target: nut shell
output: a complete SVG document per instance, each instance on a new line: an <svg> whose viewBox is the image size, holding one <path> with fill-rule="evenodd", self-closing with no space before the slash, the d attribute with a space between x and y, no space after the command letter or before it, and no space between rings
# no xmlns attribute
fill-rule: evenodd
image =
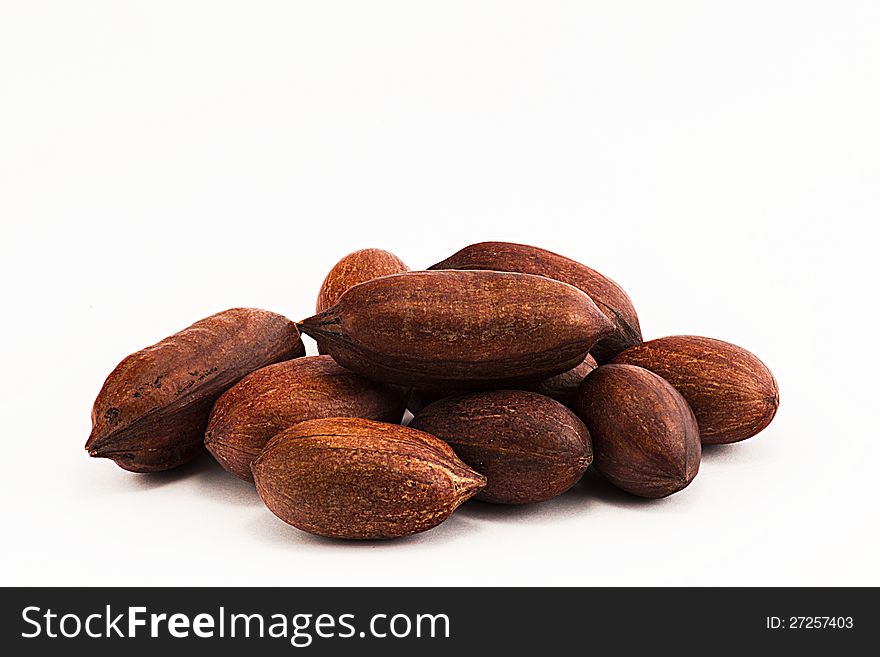
<svg viewBox="0 0 880 657"><path fill-rule="evenodd" d="M214 406L205 436L205 444L217 461L228 471L245 480L252 481L251 464L272 437L281 431L303 420L331 417L358 417L386 422L400 423L404 412L408 391L400 387L375 382L342 368L329 356L309 356L271 365L250 374L220 397Z"/></svg>
<svg viewBox="0 0 880 657"><path fill-rule="evenodd" d="M572 404L579 385L590 372L598 366L592 355L588 356L577 366L560 374L535 382L518 384L517 389L534 392L544 395L568 406ZM447 390L429 389L412 390L408 406L411 412L416 413L427 405L446 397L455 396L465 394L470 391L459 389Z"/></svg>
<svg viewBox="0 0 880 657"><path fill-rule="evenodd" d="M764 429L774 419L779 403L778 385L770 370L753 354L735 345L715 339L693 336L671 336L646 342L628 349L617 356L613 362L639 366L658 374L678 390L692 408L700 429L701 439L704 444L734 443L752 437Z"/></svg>
<svg viewBox="0 0 880 657"><path fill-rule="evenodd" d="M485 486L485 479L458 459L449 446L433 436L407 427L354 418L329 418L302 422L280 433L271 440L252 466L256 487L266 506L282 520L304 531L323 536L352 539L381 539L403 536L427 530L443 522L462 503Z"/></svg>
<svg viewBox="0 0 880 657"><path fill-rule="evenodd" d="M345 292L335 306L300 323L300 329L320 342L339 364L370 378L411 387L480 389L544 379L579 365L596 342L614 330L610 323L585 293L570 285L540 276L489 271L455 271L407 272L387 276L356 285Z"/></svg>
<svg viewBox="0 0 880 657"><path fill-rule="evenodd" d="M487 486L475 496L482 501L505 504L521 504L545 501L564 493L578 481L593 459L589 432L581 420L565 406L545 396L526 391L502 390L477 393L444 399L428 406L415 415L409 426L432 434L448 443L462 460L487 478Z"/></svg>
<svg viewBox="0 0 880 657"><path fill-rule="evenodd" d="M558 375L530 384L523 385L523 389L541 394L551 398L567 406L573 403L578 389L585 377L597 367L597 363L593 355L589 355L577 366Z"/></svg>
<svg viewBox="0 0 880 657"><path fill-rule="evenodd" d="M336 304L344 292L355 285L386 275L401 273L409 271L409 267L399 258L390 252L374 248L369 248L352 252L341 259L329 272L321 285L316 304L316 313L319 313Z"/></svg>
<svg viewBox="0 0 880 657"><path fill-rule="evenodd" d="M614 326L615 331L593 347L592 353L600 364L606 362L622 350L642 340L638 317L631 300L621 286L607 277L583 264L547 250L532 246L505 242L482 242L465 247L445 260L431 266L430 270L454 269L463 270L491 270L517 272L544 276L568 283L586 292Z"/></svg>
<svg viewBox="0 0 880 657"><path fill-rule="evenodd" d="M330 271L325 278L320 288L316 304L316 313L320 313L335 304L344 292L355 285L383 276L409 271L409 267L405 263L392 253L379 249L369 248L352 252L341 259ZM322 343L317 343L319 353L327 353Z"/></svg>
<svg viewBox="0 0 880 657"><path fill-rule="evenodd" d="M235 308L210 316L171 336L124 359L108 377L99 393L92 410L92 432L85 446L91 456L110 458L124 469L136 472L152 472L170 469L191 460L203 449L204 433L213 404L219 396L251 372L267 365L304 355L305 349L294 323L280 315L259 309Z"/></svg>
<svg viewBox="0 0 880 657"><path fill-rule="evenodd" d="M579 389L575 403L575 410L587 426L593 442L594 468L613 484L629 493L648 498L662 498L685 488L697 474L701 455L701 445L696 420L686 401L669 383L650 371L630 365L610 364L598 368L588 375Z"/></svg>

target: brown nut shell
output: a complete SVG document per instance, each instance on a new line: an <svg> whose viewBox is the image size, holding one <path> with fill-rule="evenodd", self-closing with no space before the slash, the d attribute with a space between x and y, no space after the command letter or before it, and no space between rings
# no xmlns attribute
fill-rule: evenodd
<svg viewBox="0 0 880 657"><path fill-rule="evenodd" d="M305 349L294 323L280 315L259 309L235 308L210 316L171 336L124 359L107 378L94 404L92 412L92 432L85 446L91 456L111 458L123 469L135 472L152 472L170 469L191 460L203 449L204 433L213 404L220 395L251 372L267 365L304 355Z"/></svg>
<svg viewBox="0 0 880 657"><path fill-rule="evenodd" d="M464 501L483 488L486 479L458 459L450 447L435 437L407 427L354 418L328 418L302 422L280 433L271 440L252 466L256 487L266 506L278 517L297 528L317 535L350 539L381 539L403 536L427 530L443 522Z"/></svg>
<svg viewBox="0 0 880 657"><path fill-rule="evenodd" d="M504 504L523 504L545 501L564 493L578 481L592 460L590 436L584 423L565 406L545 396L527 391L499 390L448 398L431 404L415 415L409 426L432 434L448 443L462 460L487 478L486 487L475 496L482 501Z"/></svg>
<svg viewBox="0 0 880 657"><path fill-rule="evenodd" d="M698 472L701 454L701 445L696 420L686 401L669 383L650 371L630 365L612 364L601 366L588 375L579 389L575 403L575 410L588 427L593 442L594 466L607 480L623 490L642 497L661 498L682 490L691 482Z"/></svg>
<svg viewBox="0 0 880 657"><path fill-rule="evenodd" d="M524 385L522 389L538 393L551 398L567 406L573 403L578 389L585 377L597 367L597 363L593 355L589 355L577 366L558 375L530 384Z"/></svg>
<svg viewBox="0 0 880 657"><path fill-rule="evenodd" d="M328 273L320 288L316 305L317 314L336 304L344 292L355 285L380 277L409 271L409 267L399 258L390 252L373 248L359 250L351 253L342 258Z"/></svg>
<svg viewBox="0 0 880 657"><path fill-rule="evenodd" d="M588 296L573 286L545 277L517 273L448 270L390 275L354 286L344 293L336 305L300 323L301 330L322 343L329 354L341 365L370 378L410 387L479 389L544 379L580 365L592 346L614 329Z"/></svg>
<svg viewBox="0 0 880 657"><path fill-rule="evenodd" d="M268 366L250 374L220 397L214 406L205 436L205 445L218 462L228 471L245 480L252 481L251 464L272 437L281 431L304 420L331 417L357 417L387 422L399 423L403 417L408 391L396 386L375 382L342 368L329 355L304 357Z"/></svg>
<svg viewBox="0 0 880 657"><path fill-rule="evenodd" d="M642 340L638 316L629 297L620 285L598 272L578 262L547 250L532 246L505 242L482 242L465 247L445 260L431 266L430 270L454 269L461 270L490 270L518 272L545 276L568 283L587 293L614 326L615 331L595 345L591 352L599 363L604 363L624 349Z"/></svg>
<svg viewBox="0 0 880 657"><path fill-rule="evenodd" d="M517 385L516 389L534 392L547 396L567 406L571 405L580 384L587 375L598 366L592 355L588 355L585 359L575 367L560 374L539 381ZM459 389L450 390L426 389L418 389L412 391L408 405L409 411L416 413L427 405L446 397L461 395L471 391Z"/></svg>
<svg viewBox="0 0 880 657"><path fill-rule="evenodd" d="M373 248L359 250L351 253L342 258L329 272L321 285L316 304L316 313L320 313L335 304L344 292L355 285L386 275L401 273L409 271L409 267L395 255L387 251ZM322 343L317 343L319 353L327 353Z"/></svg>
<svg viewBox="0 0 880 657"><path fill-rule="evenodd" d="M618 355L612 362L639 366L658 374L678 390L691 407L697 420L703 444L718 444L733 443L752 437L764 429L774 419L779 403L778 383L766 365L751 353L735 345L715 339L695 336L670 336L646 342L628 349Z"/></svg>

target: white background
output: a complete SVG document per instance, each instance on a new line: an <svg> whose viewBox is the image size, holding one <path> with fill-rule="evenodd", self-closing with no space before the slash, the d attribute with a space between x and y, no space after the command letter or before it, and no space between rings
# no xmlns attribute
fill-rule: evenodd
<svg viewBox="0 0 880 657"><path fill-rule="evenodd" d="M0 456L3 513L2 584L247 584L694 585L878 584L877 284L876 223L880 215L880 2L612 2L512 1L372 2L49 2L32 0L0 3L0 278L3 282ZM426 267L469 243L489 239L532 243L574 257L620 281L636 303L646 338L688 332L725 339L753 350L774 370L782 389L780 414L763 434L743 444L706 450L700 473L689 489L664 501L643 502L591 479L556 501L522 509L468 503L439 529L397 542L349 544L312 537L284 524L263 507L251 486L226 474L208 458L172 473L141 477L85 455L91 404L105 377L122 357L221 309L241 305L264 307L300 320L310 314L324 273L345 253L370 245L394 251L414 268Z"/></svg>

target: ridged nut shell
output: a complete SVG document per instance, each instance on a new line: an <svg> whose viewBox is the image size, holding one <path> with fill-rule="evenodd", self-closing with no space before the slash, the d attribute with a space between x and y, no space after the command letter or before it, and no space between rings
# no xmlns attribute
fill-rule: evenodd
<svg viewBox="0 0 880 657"><path fill-rule="evenodd" d="M374 248L369 248L356 251L345 256L329 271L320 288L316 305L316 312L319 313L334 305L344 292L355 285L384 276L409 271L409 267L395 255L387 251Z"/></svg>
<svg viewBox="0 0 880 657"><path fill-rule="evenodd" d="M320 342L340 365L371 378L410 387L480 389L543 379L580 365L592 346L614 329L586 294L571 285L540 276L489 271L450 271L412 272L382 277L351 287L333 307L300 323L300 329Z"/></svg>
<svg viewBox="0 0 880 657"><path fill-rule="evenodd" d="M152 472L170 469L191 460L203 449L203 438L212 406L219 396L251 372L267 365L304 355L305 349L294 323L280 315L259 309L235 308L208 317L179 332L125 358L107 378L94 404L92 412L92 432L85 446L91 456L111 458L123 469L135 472Z"/></svg>
<svg viewBox="0 0 880 657"><path fill-rule="evenodd" d="M256 487L266 506L282 520L304 531L323 536L351 539L382 539L403 536L427 530L443 522L461 503L475 494L485 485L485 478L459 460L448 445L431 435L407 427L354 418L330 418L302 422L280 433L271 440L252 466Z"/></svg>
<svg viewBox="0 0 880 657"><path fill-rule="evenodd" d="M536 382L519 384L517 389L535 392L551 398L567 406L572 404L579 385L588 374L598 366L593 356L588 355L579 365L560 374ZM464 394L471 391L457 389L451 390L420 389L412 391L408 405L409 411L416 413L427 405L444 398Z"/></svg>
<svg viewBox="0 0 880 657"><path fill-rule="evenodd" d="M630 298L620 285L598 272L574 260L534 246L503 242L484 242L467 246L448 258L430 267L430 270L454 269L461 270L491 270L517 272L544 276L568 283L586 292L615 327L614 332L595 345L591 352L599 363L604 363L624 349L642 340L638 317Z"/></svg>
<svg viewBox="0 0 880 657"><path fill-rule="evenodd" d="M647 498L662 498L685 488L697 474L701 455L701 445L696 420L686 401L669 383L650 371L630 365L610 364L598 368L588 375L580 387L575 403L575 410L588 427L593 442L594 466L608 481L625 491Z"/></svg>
<svg viewBox="0 0 880 657"><path fill-rule="evenodd" d="M226 470L245 480L252 481L251 464L272 437L284 429L306 420L330 417L357 417L398 424L403 417L408 391L397 386L375 382L341 367L329 356L309 356L271 365L250 374L220 397L213 408L205 436L205 443L209 451Z"/></svg>
<svg viewBox="0 0 880 657"><path fill-rule="evenodd" d="M345 256L330 270L323 282L319 291L316 306L317 314L335 305L344 292L355 285L383 276L409 271L409 267L405 263L392 253L380 249L370 248L356 251ZM322 343L318 342L318 353L327 353Z"/></svg>
<svg viewBox="0 0 880 657"><path fill-rule="evenodd" d="M415 415L409 426L430 433L445 441L463 461L487 478L486 487L475 497L484 501L505 504L521 504L545 501L564 493L578 481L592 460L590 436L583 422L565 406L545 396L526 391L504 390L477 393L444 399L428 406Z"/></svg>
<svg viewBox="0 0 880 657"><path fill-rule="evenodd" d="M656 373L670 383L686 400L695 414L703 444L733 443L752 437L764 429L774 419L779 403L779 390L774 376L764 363L751 353L735 345L718 340L695 336L671 336L650 341L630 348L618 355L613 362L639 366Z"/></svg>

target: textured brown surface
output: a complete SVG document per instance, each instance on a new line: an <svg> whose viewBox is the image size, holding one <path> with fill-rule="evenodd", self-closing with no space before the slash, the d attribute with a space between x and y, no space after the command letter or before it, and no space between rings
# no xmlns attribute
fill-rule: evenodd
<svg viewBox="0 0 880 657"><path fill-rule="evenodd" d="M320 289L316 305L316 312L319 313L334 305L344 292L355 285L386 275L401 273L409 271L409 267L394 254L380 249L370 248L356 251L345 256L332 268L324 280Z"/></svg>
<svg viewBox="0 0 880 657"><path fill-rule="evenodd" d="M170 469L191 460L203 447L204 433L212 406L220 395L252 371L273 363L304 355L305 350L294 323L280 315L259 309L235 308L216 314L124 359L107 378L95 402L92 413L92 432L85 446L91 456L110 458L124 469L136 472L150 472Z"/></svg>
<svg viewBox="0 0 880 657"><path fill-rule="evenodd" d="M374 379L412 387L476 389L510 383L541 380L579 365L595 342L614 330L610 323L586 294L574 287L548 278L517 273L453 271L412 272L382 277L350 288L335 306L300 323L301 330L322 343L329 354L343 366Z"/></svg>
<svg viewBox="0 0 880 657"><path fill-rule="evenodd" d="M587 376L579 389L574 409L588 427L593 442L594 466L607 479L616 486L635 495L651 498L665 497L686 487L697 474L701 455L699 432L693 413L681 395L668 383L652 372L632 365L611 364L599 367Z"/></svg>
<svg viewBox="0 0 880 657"><path fill-rule="evenodd" d="M671 336L647 342L628 349L617 356L613 362L636 365L650 370L661 376L679 391L692 408L700 429L702 442L706 444L734 443L753 436L765 428L775 416L779 402L778 385L770 370L755 356L744 349L723 341L695 336Z"/></svg>
<svg viewBox="0 0 880 657"><path fill-rule="evenodd" d="M448 445L433 436L410 428L361 419L331 418L306 421L293 426L274 437L252 466L256 487L267 507L282 520L304 531L325 536L354 539L376 539L398 537L427 530L444 521L458 506L485 486L485 478L459 460Z"/></svg>
<svg viewBox="0 0 880 657"><path fill-rule="evenodd" d="M598 366L592 355L588 355L579 365L572 369L544 380L523 386L523 389L544 395L568 406L572 404L579 386L586 376Z"/></svg>
<svg viewBox="0 0 880 657"><path fill-rule="evenodd" d="M617 283L596 271L578 262L552 252L534 246L503 242L484 242L467 246L445 260L432 266L430 270L452 269L463 270L492 270L518 272L545 276L568 283L586 292L614 325L616 331L594 346L592 353L600 363L605 362L622 350L642 340L638 317L629 296Z"/></svg>
<svg viewBox="0 0 880 657"><path fill-rule="evenodd" d="M356 251L345 256L333 267L324 280L320 289L316 305L316 312L319 313L334 305L344 292L355 285L383 276L409 271L409 267L393 254L383 250L371 248ZM319 340L317 344L319 353L323 354L327 351Z"/></svg>
<svg viewBox="0 0 880 657"><path fill-rule="evenodd" d="M562 494L577 482L592 460L592 452L589 434L582 421L562 404L540 394L515 390L499 390L448 398L431 404L415 415L409 426L432 434L448 443L462 460L487 478L487 486L477 494L477 499L501 504L520 504L544 501Z"/></svg>
<svg viewBox="0 0 880 657"><path fill-rule="evenodd" d="M568 406L572 404L579 385L590 371L596 368L597 364L592 356L588 355L579 365L560 374L539 381L517 385L516 389L534 392L550 397ZM443 390L431 389L420 389L412 391L408 405L409 409L414 413L420 410L429 404L447 397L460 395L470 391L458 389L447 389Z"/></svg>
<svg viewBox="0 0 880 657"><path fill-rule="evenodd" d="M342 368L329 356L309 356L271 365L250 374L219 398L213 409L205 436L205 443L209 451L225 469L243 479L252 481L251 464L272 437L281 431L301 421L329 417L358 417L386 422L399 423L403 417L408 391L397 386L375 382Z"/></svg>

